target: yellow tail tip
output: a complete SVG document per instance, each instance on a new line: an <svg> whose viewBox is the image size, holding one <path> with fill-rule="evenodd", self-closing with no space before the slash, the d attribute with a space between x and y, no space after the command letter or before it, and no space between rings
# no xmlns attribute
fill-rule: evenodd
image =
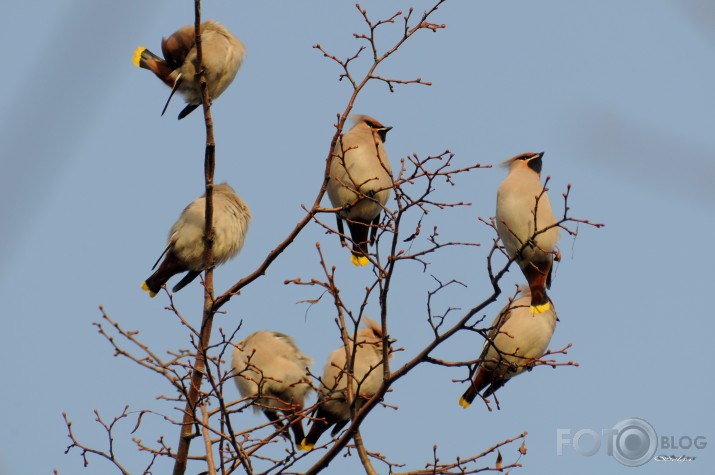
<svg viewBox="0 0 715 475"><path fill-rule="evenodd" d="M357 256L353 254L351 254L351 261L355 266L359 267L366 266L369 262L368 258L364 256Z"/></svg>
<svg viewBox="0 0 715 475"><path fill-rule="evenodd" d="M471 404L464 399L464 397L460 397L459 401L459 405L463 408L467 409Z"/></svg>
<svg viewBox="0 0 715 475"><path fill-rule="evenodd" d="M140 61L142 53L147 49L143 46L140 46L135 50L133 58L133 62L135 66L140 67Z"/></svg>
<svg viewBox="0 0 715 475"><path fill-rule="evenodd" d="M549 302L546 303L541 305L534 306L534 305L530 306L530 309L533 314L540 314L545 312L549 310L550 306Z"/></svg>
<svg viewBox="0 0 715 475"><path fill-rule="evenodd" d="M305 437L300 443L298 446L298 449L304 451L309 451L313 449L314 445L315 444L311 444L307 443Z"/></svg>
<svg viewBox="0 0 715 475"><path fill-rule="evenodd" d="M141 286L142 290L146 291L152 299L153 298L157 295L157 294L158 293L151 291L146 283L147 282L143 282Z"/></svg>

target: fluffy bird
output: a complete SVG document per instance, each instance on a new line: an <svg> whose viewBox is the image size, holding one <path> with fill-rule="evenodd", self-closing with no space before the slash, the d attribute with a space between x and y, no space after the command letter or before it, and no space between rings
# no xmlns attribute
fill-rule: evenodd
<svg viewBox="0 0 715 475"><path fill-rule="evenodd" d="M153 298L168 280L175 275L184 272L188 273L172 288L173 292L177 292L197 277L205 268L204 255L205 195L202 195L187 206L170 230L166 248L153 268L162 261L157 270L143 282L142 289L148 292ZM228 184L224 183L215 186L213 192L213 214L214 236L213 251L215 265L220 265L237 255L243 246L251 217L250 209Z"/></svg>
<svg viewBox="0 0 715 475"><path fill-rule="evenodd" d="M381 325L371 319L363 317L366 328L358 330L355 345L351 340L348 349L341 347L332 352L324 368L317 409L312 416L312 425L308 434L298 447L302 450L311 450L324 431L334 425L331 436L335 436L347 423L351 416L351 409L347 399L348 380L350 381L356 411L379 390L383 376L382 360L383 356L383 335ZM353 374L348 374L347 354L354 351ZM394 343L390 339L387 344Z"/></svg>
<svg viewBox="0 0 715 475"><path fill-rule="evenodd" d="M327 192L333 207L342 209L336 215L338 229L342 245L346 245L343 224L343 219L347 222L353 244L351 254L351 262L357 266L365 266L368 262L368 241L374 246L381 213L391 194L392 180L392 172L384 146L387 132L393 127L385 126L372 117L361 115L352 117L355 123L353 127L339 139L334 149L330 169L330 177L327 188Z"/></svg>
<svg viewBox="0 0 715 475"><path fill-rule="evenodd" d="M188 104L179 114L178 119L182 119L202 104L201 91L197 75L199 66L195 44L195 29L193 25L188 25L179 29L168 38L164 38L161 43L163 59L142 46L135 50L133 61L136 66L150 70L167 85L173 89L162 112L164 114L174 93L179 92ZM219 97L233 81L242 63L246 53L243 43L222 25L212 20L208 20L200 25L204 73L206 78L209 98L213 100Z"/></svg>
<svg viewBox="0 0 715 475"><path fill-rule="evenodd" d="M557 317L552 303L546 311L536 315L530 310L531 294L528 288L523 288L519 298L512 301L502 309L494 321L485 342L477 371L469 387L459 400L460 406L467 408L484 388L487 388L483 396L488 397L507 382L511 378L520 374L545 353L555 329Z"/></svg>
<svg viewBox="0 0 715 475"><path fill-rule="evenodd" d="M314 360L302 353L291 337L281 333L270 331L259 331L252 334L237 344L233 352L233 369L235 382L242 397L254 398L254 411L261 411L281 430L284 426L280 421L279 410L287 417L294 435L295 443L300 444L304 438L301 414L307 393L313 388L308 375L308 369Z"/></svg>
<svg viewBox="0 0 715 475"><path fill-rule="evenodd" d="M548 197L540 180L543 152L520 154L505 161L503 165L509 167L509 174L497 190L496 221L497 231L509 257L515 259L525 276L529 285L532 297L531 310L536 313L547 311L550 303L545 289L551 285L551 274L556 246L560 233Z"/></svg>

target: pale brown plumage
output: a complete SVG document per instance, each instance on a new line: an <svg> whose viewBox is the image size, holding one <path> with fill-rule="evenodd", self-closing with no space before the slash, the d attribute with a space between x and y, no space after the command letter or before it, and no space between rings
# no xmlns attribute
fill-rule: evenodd
<svg viewBox="0 0 715 475"><path fill-rule="evenodd" d="M188 272L181 281L174 286L173 291L178 291L198 276L205 268L204 257L205 195L202 195L187 206L170 230L166 249L160 258L164 257L159 267L141 286L153 298L172 276L184 272ZM214 208L213 221L215 234L213 248L215 266L222 264L239 253L243 245L251 218L250 209L228 184L224 183L215 186L213 192L213 204Z"/></svg>
<svg viewBox="0 0 715 475"><path fill-rule="evenodd" d="M135 52L134 61L137 66L151 71L173 90L162 112L163 115L174 93L179 92L188 104L179 115L179 119L184 118L202 103L200 87L197 75L198 69L198 60L195 45L195 26L188 25L179 29L168 38L162 40L163 59L141 46ZM232 34L223 26L212 20L208 20L200 25L204 70L210 100L216 99L225 91L234 79L242 63L246 53L243 43Z"/></svg>
<svg viewBox="0 0 715 475"><path fill-rule="evenodd" d="M291 337L278 332L268 331L259 331L252 334L237 344L233 352L233 366L234 380L242 396L254 399L254 410L261 410L279 429L284 427L277 412L282 412L287 418L294 435L295 444L300 444L304 437L301 413L307 393L313 389L308 374L308 368L314 362L300 350Z"/></svg>
<svg viewBox="0 0 715 475"><path fill-rule="evenodd" d="M321 382L318 406L312 417L312 425L310 431L298 448L305 450L311 450L324 431L334 426L330 435L334 436L347 424L351 416L351 408L348 402L347 390L349 381L354 400L355 410L359 410L366 401L377 393L382 383L383 373L383 333L380 324L366 317L362 317L366 327L357 332L356 343L350 342L347 348L341 347L332 352L325 366ZM354 349L352 374L348 374L348 354L352 355ZM394 340L388 339L390 345Z"/></svg>
<svg viewBox="0 0 715 475"><path fill-rule="evenodd" d="M330 168L330 179L328 183L327 192L333 207L342 208L337 214L337 224L341 239L341 243L345 246L343 220L347 220L352 242L351 261L357 266L368 265L368 242L374 245L381 213L391 194L392 174L390 165L384 146L387 132L393 128L385 126L372 117L363 115L352 117L356 124L336 143Z"/></svg>
<svg viewBox="0 0 715 475"><path fill-rule="evenodd" d="M540 180L543 152L520 154L505 161L504 165L509 166L509 174L499 187L497 195L496 222L498 234L509 257L514 258L524 274L531 289L533 311L542 311L549 305L546 290L551 284L551 274L556 246L560 233L548 197Z"/></svg>
<svg viewBox="0 0 715 475"><path fill-rule="evenodd" d="M531 294L527 286L522 291L519 297L512 301L499 312L489 332L480 357L481 362L469 387L460 399L459 404L465 408L471 404L477 395L485 388L484 397L491 395L511 378L520 374L544 354L554 332L557 319L553 303L543 312L536 314L531 311Z"/></svg>

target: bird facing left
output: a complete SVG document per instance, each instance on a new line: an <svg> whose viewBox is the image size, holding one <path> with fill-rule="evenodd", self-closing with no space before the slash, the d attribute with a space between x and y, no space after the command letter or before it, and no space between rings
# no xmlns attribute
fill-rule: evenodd
<svg viewBox="0 0 715 475"><path fill-rule="evenodd" d="M553 335L558 320L553 303L549 300L550 305L543 312L535 313L531 310L532 295L528 286L523 286L519 298L509 302L499 313L492 324L486 338L475 375L469 386L459 401L460 406L467 409L481 391L486 388L482 396L485 398L501 387L510 379L532 368L536 361L544 355Z"/></svg>
<svg viewBox="0 0 715 475"><path fill-rule="evenodd" d="M164 114L174 93L179 92L188 104L179 114L178 119L182 119L202 104L200 85L198 75L199 69L195 39L195 30L193 25L188 25L181 28L167 38L163 38L161 43L163 59L142 46L135 50L133 61L136 66L150 70L172 90L162 112ZM243 62L246 52L243 43L221 24L212 20L208 20L200 25L203 65L210 101L218 98L231 84Z"/></svg>
<svg viewBox="0 0 715 475"><path fill-rule="evenodd" d="M177 292L197 277L205 268L204 254L205 208L206 204L205 195L202 195L187 206L170 230L166 248L154 267L161 261L158 269L142 283L142 289L148 292L151 297L155 296L171 277L182 272L188 272L173 288L173 292ZM215 186L213 192L214 262L217 266L224 263L237 255L242 249L251 218L250 209L228 184L224 183Z"/></svg>

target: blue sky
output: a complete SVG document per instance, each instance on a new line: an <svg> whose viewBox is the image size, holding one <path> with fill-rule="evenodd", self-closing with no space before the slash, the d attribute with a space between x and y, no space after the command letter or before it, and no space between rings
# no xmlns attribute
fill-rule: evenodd
<svg viewBox="0 0 715 475"><path fill-rule="evenodd" d="M561 254L551 293L561 318L550 348L574 344L567 358L580 362L580 368L539 368L510 382L499 394L502 410L489 413L477 403L466 412L456 403L464 388L451 380L465 377L460 371L422 366L400 382L386 400L400 410L378 408L362 428L366 446L412 468L424 467L437 443L442 460L478 452L495 442L529 431L523 473L703 473L715 467L711 445L701 450L657 450L659 454L697 456L689 465L655 461L638 468L625 468L603 452L585 458L568 449L556 456L557 428L606 430L629 416L648 420L661 436L714 436L712 408L713 378L705 359L715 327L707 309L715 280L709 242L715 231L714 126L715 10L706 0L604 2L447 2L432 19L447 29L418 34L380 68L380 74L431 81L432 87L405 86L392 93L381 83L369 85L354 108L392 126L386 146L394 168L404 156L455 152L455 165L494 164L523 151L545 151L543 176L550 176L552 203L561 210L560 194L572 184L572 214L607 224L600 230L580 226L578 239L562 235ZM6 409L0 440L0 474L110 473L110 467L96 458L84 473L79 454L62 455L68 441L61 413L67 411L79 438L91 446L105 443L91 410L114 416L128 403L132 409L167 407L154 398L168 390L150 374L113 354L91 323L100 319L99 306L161 351L186 346L186 333L165 309L166 296L150 299L138 288L163 248L167 231L185 205L203 192L203 129L200 113L176 122L182 101L174 99L165 117L159 115L169 91L149 73L131 65L132 52L140 43L158 53L160 38L193 21L193 3L69 0L41 5L16 1L4 6L7 20L0 38L10 51L0 83L7 97L0 113L1 196L0 301L4 339L0 355L9 367L0 399ZM353 2L204 2L204 17L221 21L245 43L249 54L233 85L212 107L217 145L216 182L228 181L252 208L254 218L242 254L216 272L216 286L221 290L253 270L302 217L301 203L311 203L318 189L336 115L343 110L350 93L336 66L311 47L317 43L338 56L352 55L359 45L351 34L365 29ZM320 276L315 242L337 266L345 300L358 305L368 275L350 265L347 252L316 225L310 225L262 278L229 303L217 326L232 328L243 319L243 335L262 328L291 333L319 370L338 341L330 305L308 308L297 301L316 297L317 290L283 285L285 278ZM399 272L389 310L391 331L405 351L395 357L394 366L414 355L429 338L424 292L434 285L429 275L457 277L469 287L450 291L439 304L469 309L489 294L485 260L493 233L476 219L493 215L496 189L507 171L496 168L469 173L441 196L472 202L472 206L431 217L444 237L481 242L483 247L446 253L432 260L427 274L409 264ZM177 303L192 322L200 319L201 287L195 283L176 295ZM482 343L466 336L438 354L445 357L474 357ZM389 16L406 3L362 2L374 19ZM143 466L127 435L118 448L131 468ZM247 427L263 421L247 411L235 419ZM158 421L147 421L147 443L164 426ZM355 462L339 458L326 473L338 473ZM504 279L505 290L521 280L516 269ZM383 48L400 32L387 30L379 38ZM485 311L489 321L507 297ZM171 428L166 436L175 445L176 431ZM414 1L418 13L430 2ZM373 301L367 313L378 314Z"/></svg>

